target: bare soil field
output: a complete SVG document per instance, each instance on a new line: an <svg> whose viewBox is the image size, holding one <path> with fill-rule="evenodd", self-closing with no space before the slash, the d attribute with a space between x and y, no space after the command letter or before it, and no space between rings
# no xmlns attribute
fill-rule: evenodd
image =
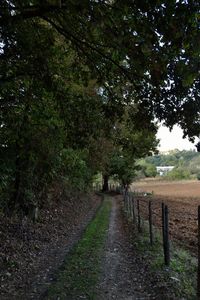
<svg viewBox="0 0 200 300"><path fill-rule="evenodd" d="M142 213L146 218L148 213L147 209L148 207L146 202L150 199L152 199L153 217L154 223L157 227L161 228L161 203L163 202L168 205L169 211L169 222L170 234L171 238L186 248L191 250L195 255L197 252L197 215L198 205L200 205L200 182L196 181L167 182L152 181L147 181L134 184L134 190L137 191L152 192L153 190L153 195L148 197L142 196L137 196L141 201Z"/></svg>
<svg viewBox="0 0 200 300"><path fill-rule="evenodd" d="M139 181L132 184L131 188L136 191L139 191L152 192L156 195L168 196L189 197L199 197L200 200L200 181L195 180L171 181L151 180L142 180L144 181Z"/></svg>

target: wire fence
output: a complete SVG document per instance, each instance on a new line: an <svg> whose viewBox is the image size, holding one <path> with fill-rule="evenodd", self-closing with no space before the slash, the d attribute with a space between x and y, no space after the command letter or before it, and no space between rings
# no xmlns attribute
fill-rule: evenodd
<svg viewBox="0 0 200 300"><path fill-rule="evenodd" d="M154 242L153 221L153 214L155 217L155 215L159 216L159 214L154 212L152 208L152 200L146 200L137 198L136 199L134 194L127 192L129 191L124 190L123 192L124 209L128 217L131 218L134 224L137 228L139 233L143 232L142 231L142 227L141 220L144 219L148 221L148 225L149 239L150 245L152 246ZM161 227L162 231L163 243L163 247L164 261L166 266L170 266L170 253L169 230L169 211L168 207L165 203L161 203L161 213L160 217L162 226Z"/></svg>
<svg viewBox="0 0 200 300"><path fill-rule="evenodd" d="M172 224L173 226L175 222L180 222L179 227L181 229L181 218L184 218L183 211L177 211L172 213L177 215L173 217L173 223L171 217L171 213L173 209L166 203L158 200L154 201L154 197L152 197L152 193L137 192L122 188L118 184L117 186L113 184L108 186L111 192L117 192L123 195L123 200L124 210L128 218L132 221L134 226L137 230L139 235L143 232L142 228L144 220L146 221L148 231L149 241L150 246L153 246L157 241L155 237L157 231L160 231L161 235L162 243L163 254L164 264L168 267L170 266L171 258L171 238L180 236L180 232L174 233ZM197 299L200 299L200 204L196 213L189 213L188 217L188 221L195 223L194 230L196 232L191 232L191 236L194 238L192 247L193 253L197 254L197 259L198 263L197 270ZM95 189L101 190L101 185L97 185ZM181 231L183 240L184 242L184 231ZM182 220L187 223L187 220Z"/></svg>
<svg viewBox="0 0 200 300"><path fill-rule="evenodd" d="M169 219L169 207L163 202L157 202L157 210L152 210L152 199L146 198L146 199L138 197L140 195L129 192L126 188L122 191L124 204L124 209L128 217L132 218L133 223L137 227L138 233L142 233L141 222L141 218L148 220L149 242L152 247L154 240L153 221L153 217L159 219L160 222L155 222L156 224L160 224L160 226L156 226L161 229L162 235L162 241L163 249L164 263L166 266L170 266L170 256L171 252L170 245L170 239L169 230L170 226ZM200 206L198 206L197 219L195 215L194 217L197 222L197 253L198 264L197 267L197 299L200 299ZM158 206L160 206L160 209L158 209ZM145 193L142 195L145 196Z"/></svg>

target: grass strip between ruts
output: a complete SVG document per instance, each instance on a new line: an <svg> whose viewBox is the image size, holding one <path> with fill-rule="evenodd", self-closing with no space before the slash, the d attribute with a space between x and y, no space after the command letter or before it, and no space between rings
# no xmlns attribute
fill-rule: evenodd
<svg viewBox="0 0 200 300"><path fill-rule="evenodd" d="M109 219L111 208L111 201L109 198L105 198L102 204L95 217L89 224L86 229L82 238L67 257L57 277L57 280L50 286L46 300L47 299L95 299L95 288L99 278L100 273L101 259L103 249L107 232L109 225Z"/></svg>

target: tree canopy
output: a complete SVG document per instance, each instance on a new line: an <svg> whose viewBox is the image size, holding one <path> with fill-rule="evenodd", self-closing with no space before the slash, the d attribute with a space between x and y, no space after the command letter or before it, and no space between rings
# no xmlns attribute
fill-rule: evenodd
<svg viewBox="0 0 200 300"><path fill-rule="evenodd" d="M107 158L125 157L129 163L155 149L155 138L156 126L153 120L164 120L166 125L171 127L177 122L183 129L185 134L192 138L200 133L199 64L199 16L200 6L199 1L165 1L95 0L59 1L53 0L39 1L17 0L10 1L2 0L0 6L0 142L1 161L0 165L2 181L0 189L1 198L5 199L6 205L10 210L17 207L24 210L29 202L37 203L45 194L53 180L62 179L83 189L91 183L93 175L99 171L104 172L110 163ZM117 127L120 133L117 139L116 131Z"/></svg>
<svg viewBox="0 0 200 300"><path fill-rule="evenodd" d="M190 137L199 133L199 83L199 1L159 1L127 1L46 1L42 3L37 1L1 1L1 14L0 21L2 46L3 52L10 52L10 60L13 54L17 62L20 58L17 54L19 47L16 41L17 35L27 33L30 39L35 38L34 49L41 47L44 41L46 46L45 51L49 51L49 44L52 44L52 33L63 39L66 49L72 48L75 52L78 60L82 61L91 70L93 78L97 79L102 86L102 91L114 107L120 101L128 101L132 99L140 105L142 111L145 107L159 119L164 119L168 127L178 122ZM2 79L6 80L12 75L6 71ZM31 47L29 39L28 45L25 38L23 47ZM19 77L26 70L17 71ZM40 36L45 31L45 42Z"/></svg>
<svg viewBox="0 0 200 300"><path fill-rule="evenodd" d="M149 167L156 169L157 166L174 166L173 170L166 174L165 178L174 180L183 179L197 178L200 172L200 154L194 150L183 150L181 151L176 149L170 151L166 154L162 154L162 153L144 158L137 161L138 165L140 166L140 170L137 175L143 177L153 177L153 173L149 172ZM154 175L156 176L157 171Z"/></svg>

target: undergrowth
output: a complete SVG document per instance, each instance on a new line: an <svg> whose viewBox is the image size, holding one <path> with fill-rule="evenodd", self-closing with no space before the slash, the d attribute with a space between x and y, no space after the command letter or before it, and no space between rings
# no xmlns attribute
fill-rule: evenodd
<svg viewBox="0 0 200 300"><path fill-rule="evenodd" d="M90 223L87 228L82 238L73 250L64 263L62 268L57 276L57 280L53 283L49 289L47 299L95 299L95 287L98 281L100 270L101 256L107 231L109 224L109 218L111 207L111 201L106 198L100 208L95 217Z"/></svg>

